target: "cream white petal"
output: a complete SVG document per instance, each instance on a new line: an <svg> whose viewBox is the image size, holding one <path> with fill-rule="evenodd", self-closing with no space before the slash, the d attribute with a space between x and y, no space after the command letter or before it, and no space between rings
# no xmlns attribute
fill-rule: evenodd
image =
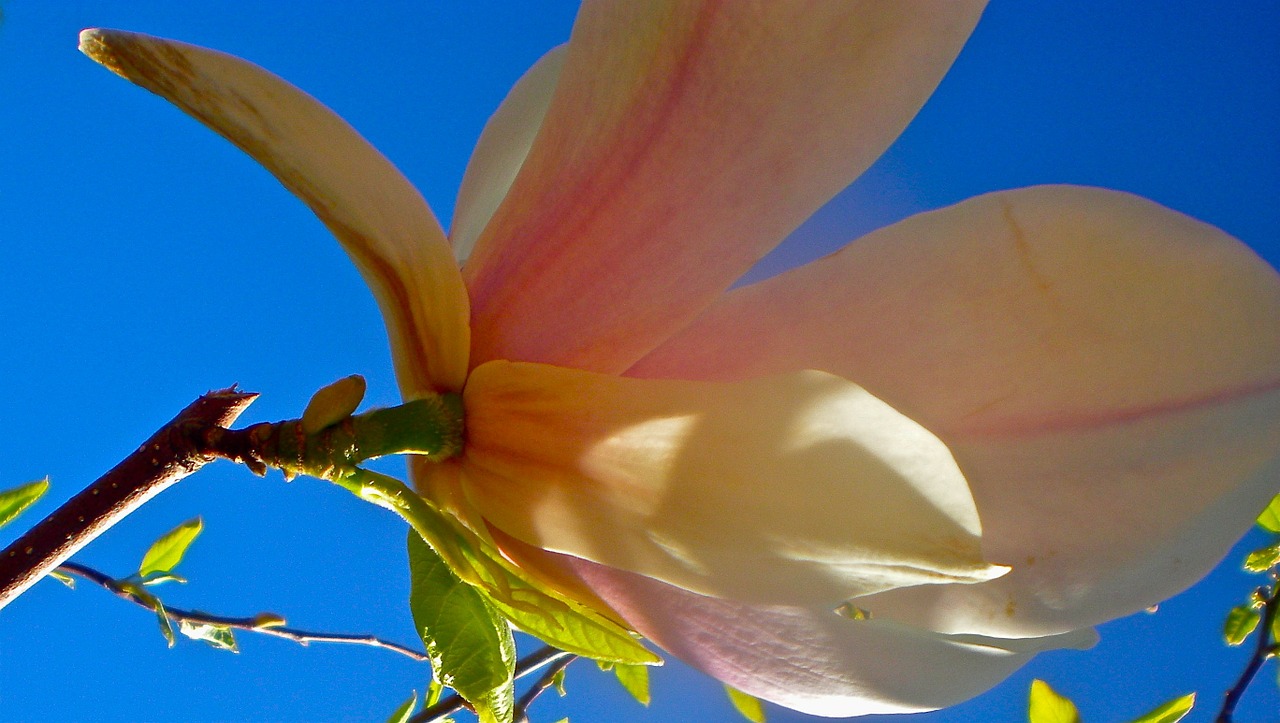
<svg viewBox="0 0 1280 723"><path fill-rule="evenodd" d="M115 30L95 29L81 33L81 50L114 72L162 96L234 143L264 166L318 215L353 259L378 299L390 336L397 375L406 398L441 389L460 389L465 378L469 340L469 305L458 268L440 226L422 197L392 164L337 115L310 96L258 66L226 54L170 40Z"/></svg>
<svg viewBox="0 0 1280 723"><path fill-rule="evenodd" d="M469 415L463 479L472 502L491 524L525 543L648 575L690 590L746 601L815 605L833 609L848 597L908 585L986 580L1005 572L984 562L979 554L980 526L966 485L949 452L933 435L854 384L817 371L731 384L636 380L530 363L491 362L474 370L463 395Z"/></svg>
<svg viewBox="0 0 1280 723"><path fill-rule="evenodd" d="M518 81L486 124L470 157L457 197L449 235L456 257L461 261L466 261L479 236L510 188L526 157L545 116L563 66L566 46L562 45L551 50L536 62Z"/></svg>
<svg viewBox="0 0 1280 723"><path fill-rule="evenodd" d="M1132 195L1092 188L1048 186L989 194L882 229L811 265L735 292L629 372L641 376L729 380L813 367L852 378L945 440L968 478L982 520L984 554L1014 568L1007 577L973 586L888 592L863 602L869 609L932 628L1007 636L1037 635L1087 626L1144 608L1191 585L1217 563L1280 486L1280 276L1246 246L1217 229Z"/></svg>
<svg viewBox="0 0 1280 723"><path fill-rule="evenodd" d="M546 564L560 567L562 574L576 574L650 640L699 669L749 694L813 715L837 717L932 710L954 705L994 687L1038 653L1046 650L1091 647L1098 637L1090 628L1034 638L1008 639L977 635L948 635L888 620L875 619L853 620L823 609L753 604L701 596L645 577L572 558L547 554Z"/></svg>

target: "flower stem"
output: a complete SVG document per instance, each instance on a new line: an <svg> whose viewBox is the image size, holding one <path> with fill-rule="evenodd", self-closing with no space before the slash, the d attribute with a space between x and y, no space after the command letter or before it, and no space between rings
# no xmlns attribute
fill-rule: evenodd
<svg viewBox="0 0 1280 723"><path fill-rule="evenodd" d="M332 479L368 459L393 454L414 454L437 460L447 459L461 452L463 423L461 397L456 394L445 394L410 401L397 406L373 410L346 418L313 434L304 433L302 419L260 424L237 430L219 428L207 430L203 441L210 453L244 464L257 474L264 474L267 468L280 468L288 478L301 474L322 479Z"/></svg>

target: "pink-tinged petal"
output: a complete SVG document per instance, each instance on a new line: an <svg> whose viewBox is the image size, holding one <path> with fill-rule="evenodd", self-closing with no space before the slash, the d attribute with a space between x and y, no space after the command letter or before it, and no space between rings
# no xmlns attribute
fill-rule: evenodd
<svg viewBox="0 0 1280 723"><path fill-rule="evenodd" d="M992 688L1037 653L1048 649L1091 647L1098 637L1091 629L1038 638L1004 639L973 635L946 635L880 618L853 620L822 609L748 604L698 595L652 579L565 556L543 553L545 567L559 567L564 575L577 575L619 612L635 629L664 649L714 677L744 692L809 714L833 717L932 710L956 704Z"/></svg>
<svg viewBox="0 0 1280 723"><path fill-rule="evenodd" d="M856 595L908 585L986 580L1005 571L985 563L978 554L980 529L967 486L946 448L928 432L850 382L816 371L730 384L636 380L532 363L492 362L473 370L464 393L469 425L463 479L469 498L489 523L523 542L654 577L688 589L739 600L812 604L832 609Z"/></svg>
<svg viewBox="0 0 1280 723"><path fill-rule="evenodd" d="M456 257L462 262L468 258L479 236L506 195L523 163L546 114L563 66L566 46L561 45L548 52L520 78L484 127L469 161L459 189L449 235Z"/></svg>
<svg viewBox="0 0 1280 723"><path fill-rule="evenodd" d="M338 116L311 97L271 73L238 58L199 47L133 33L97 29L81 33L81 50L115 73L167 99L235 144L269 170L282 184L307 204L343 244L377 297L387 325L401 391L408 399L436 389L460 389L465 378L469 340L468 303L461 277L443 232L424 199L393 165Z"/></svg>
<svg viewBox="0 0 1280 723"><path fill-rule="evenodd" d="M732 2L591 2L584 4L571 37L564 70L543 125L509 193L480 238L465 271L473 305L473 367L492 359L535 361L610 373L620 372L693 317L808 216L861 173L892 142L934 89L976 23L983 4L970 0L941 3L925 0L818 2Z"/></svg>
<svg viewBox="0 0 1280 723"><path fill-rule="evenodd" d="M1246 247L1219 230L1134 196L1085 187L1041 187L986 195L882 229L816 263L730 294L695 323L629 372L638 376L730 380L803 368L817 368L854 380L936 434L951 448L970 483L982 519L984 555L1015 568L1008 576L981 585L891 592L859 601L867 609L941 630L1036 635L1090 625L1149 606L1192 584L1223 556L1280 484L1280 277Z"/></svg>

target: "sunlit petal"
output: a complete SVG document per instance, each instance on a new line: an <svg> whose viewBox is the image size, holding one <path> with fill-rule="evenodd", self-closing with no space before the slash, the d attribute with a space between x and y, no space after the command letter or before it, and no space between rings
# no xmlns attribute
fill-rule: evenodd
<svg viewBox="0 0 1280 723"><path fill-rule="evenodd" d="M114 30L86 30L81 37L81 50L114 72L162 96L236 144L265 167L317 214L354 260L377 297L389 330L398 379L407 398L432 390L461 388L466 373L468 338L468 303L460 275L442 230L422 197L393 165L338 116L311 97L271 73L233 56L173 41Z"/></svg>
<svg viewBox="0 0 1280 723"><path fill-rule="evenodd" d="M460 185L449 235L455 254L460 261L465 261L470 254L478 237L507 193L526 157L545 116L562 69L566 47L561 45L548 52L521 77L486 124L477 142Z"/></svg>
<svg viewBox="0 0 1280 723"><path fill-rule="evenodd" d="M854 380L937 434L950 446L970 482L982 521L984 555L1015 568L1008 576L982 585L885 593L866 606L940 629L1029 636L1085 626L1148 606L1192 584L1222 557L1280 485L1280 277L1247 248L1217 229L1128 194L1076 187L1042 187L987 195L880 230L830 257L772 280L738 290L630 372L640 376L728 380L814 367Z"/></svg>
<svg viewBox="0 0 1280 723"><path fill-rule="evenodd" d="M543 126L511 190L481 236L465 271L473 301L473 365L500 358L545 362L605 372L620 372L691 318L816 209L855 178L891 143L933 90L978 19L982 2L852 1L840 2L600 2L584 4L572 35L562 75Z"/></svg>
<svg viewBox="0 0 1280 723"><path fill-rule="evenodd" d="M972 635L947 635L879 618L852 620L824 610L787 606L754 605L702 596L644 577L573 558L545 553L546 565L560 566L564 574L577 574L644 635L668 651L726 683L751 694L806 713L825 716L845 716L930 710L953 705L990 689L1040 651L1061 648L1087 648L1096 642L1096 633L1087 629L1054 636L1010 640Z"/></svg>
<svg viewBox="0 0 1280 723"><path fill-rule="evenodd" d="M987 565L978 554L980 529L968 490L948 451L931 434L853 384L822 372L806 372L730 385L636 380L537 364L493 362L474 370L465 391L468 431L464 481L472 501L490 523L524 542L655 577L692 590L741 600L814 604L832 609L851 596L906 585L991 579L1005 570Z"/></svg>

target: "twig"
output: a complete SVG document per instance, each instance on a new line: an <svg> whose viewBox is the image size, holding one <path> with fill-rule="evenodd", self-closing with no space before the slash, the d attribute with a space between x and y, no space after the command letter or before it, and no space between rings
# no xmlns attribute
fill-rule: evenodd
<svg viewBox="0 0 1280 723"><path fill-rule="evenodd" d="M258 395L232 388L206 393L183 410L135 451L87 488L75 496L0 552L0 608L4 607L32 585L94 539L170 485L191 474L213 458L204 453L198 438L208 429L230 425Z"/></svg>
<svg viewBox="0 0 1280 723"><path fill-rule="evenodd" d="M241 618L220 616L167 606L163 607L166 615L174 621L213 625L240 630L291 640L305 646L312 642L342 643L364 645L386 649L420 661L426 661L430 658L425 654L398 644L383 640L371 635L355 635L312 632L293 628L261 625L260 619L253 617ZM117 596L150 610L149 604L118 584L116 580L95 569L72 562L65 562L56 569L62 572L72 574L96 584Z"/></svg>
<svg viewBox="0 0 1280 723"><path fill-rule="evenodd" d="M550 646L545 646L517 661L514 676L518 680L548 664L563 661L559 666L559 670L579 656ZM411 717L408 723L433 723L461 710L468 707L466 701L460 696L454 693ZM517 707L517 711L522 711L523 707Z"/></svg>
<svg viewBox="0 0 1280 723"><path fill-rule="evenodd" d="M1254 652L1244 670L1233 687L1226 692L1223 704L1215 723L1232 723L1234 712L1245 691L1268 658L1277 654L1277 643L1272 640L1271 629L1280 607L1280 581L1273 575L1272 595L1264 601L1259 633Z"/></svg>
<svg viewBox="0 0 1280 723"><path fill-rule="evenodd" d="M566 667L577 659L576 655L567 654L553 662L550 666L515 704L514 719L518 723L528 723L527 710L542 693L553 685L558 675L562 673Z"/></svg>

